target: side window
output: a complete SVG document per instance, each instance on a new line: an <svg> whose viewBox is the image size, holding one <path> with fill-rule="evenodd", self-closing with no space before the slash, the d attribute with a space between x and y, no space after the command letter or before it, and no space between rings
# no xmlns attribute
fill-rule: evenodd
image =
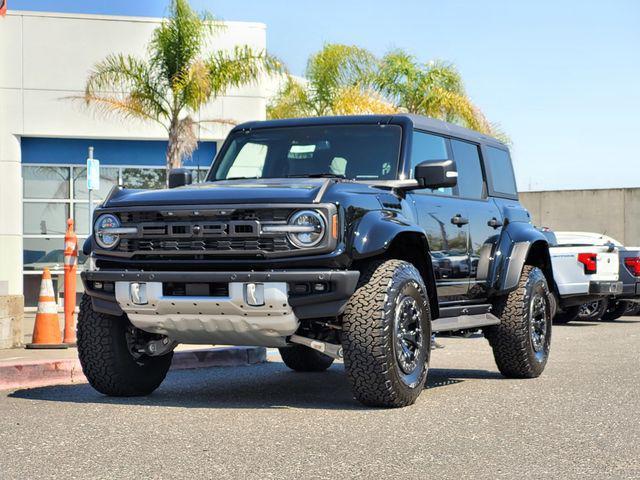
<svg viewBox="0 0 640 480"><path fill-rule="evenodd" d="M415 166L422 162L429 160L444 160L448 158L446 139L436 135L415 131L413 134L411 159L410 178L413 178L414 174ZM453 188L440 188L429 192L445 195L453 195Z"/></svg>
<svg viewBox="0 0 640 480"><path fill-rule="evenodd" d="M427 160L444 160L448 158L445 138L436 135L424 133L417 131L413 133L413 140L411 158L411 165L412 175L416 165Z"/></svg>
<svg viewBox="0 0 640 480"><path fill-rule="evenodd" d="M475 144L457 140L451 140L452 149L458 172L458 194L462 197L478 199L483 198L484 186L482 170L478 148Z"/></svg>
<svg viewBox="0 0 640 480"><path fill-rule="evenodd" d="M486 153L485 164L488 168L493 189L497 193L512 195L517 195L517 190L513 170L508 151L493 147L486 147Z"/></svg>
<svg viewBox="0 0 640 480"><path fill-rule="evenodd" d="M268 147L263 144L249 142L243 145L234 162L226 173L225 178L249 177L247 178L263 176L262 175Z"/></svg>

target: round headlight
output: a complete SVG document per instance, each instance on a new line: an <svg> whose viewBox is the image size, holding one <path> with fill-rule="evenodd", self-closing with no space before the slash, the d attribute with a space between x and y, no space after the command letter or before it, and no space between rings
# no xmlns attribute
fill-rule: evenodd
<svg viewBox="0 0 640 480"><path fill-rule="evenodd" d="M297 232L292 232L288 234L288 238L296 247L303 248L307 248L315 246L322 241L326 230L325 221L322 215L315 211L309 210L305 210L294 213L289 220L289 225L297 227L303 227Z"/></svg>
<svg viewBox="0 0 640 480"><path fill-rule="evenodd" d="M114 248L117 244L119 240L119 236L116 234L104 232L104 229L117 228L120 226L120 221L115 215L109 214L104 214L97 219L94 225L94 236L97 243L101 248L108 249Z"/></svg>

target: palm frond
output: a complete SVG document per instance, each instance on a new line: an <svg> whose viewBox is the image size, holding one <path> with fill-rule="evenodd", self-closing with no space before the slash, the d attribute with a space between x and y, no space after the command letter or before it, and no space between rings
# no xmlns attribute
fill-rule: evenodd
<svg viewBox="0 0 640 480"><path fill-rule="evenodd" d="M150 117L157 119L168 116L170 107L166 100L166 93L162 85L155 79L149 64L133 56L120 54L116 55L110 55L96 65L90 73L85 86L85 98L88 106L99 97L107 93L107 97L125 93L129 94L137 104L145 108Z"/></svg>
<svg viewBox="0 0 640 480"><path fill-rule="evenodd" d="M338 93L332 105L332 114L337 115L351 115L374 114L390 114L397 113L397 108L392 104L384 100L378 93L371 89L362 89L356 86L351 87L344 87Z"/></svg>
<svg viewBox="0 0 640 480"><path fill-rule="evenodd" d="M255 83L264 75L279 74L285 71L284 67L280 60L264 51L257 51L248 46L236 46L231 53L221 50L214 52L206 62L212 94L216 96L224 94L231 88Z"/></svg>
<svg viewBox="0 0 640 480"><path fill-rule="evenodd" d="M315 99L316 110L318 115L327 114L330 110L333 102L341 88L359 86L365 88L374 81L375 58L368 50L352 45L326 44L321 51L313 55L309 59L306 70L306 76L309 80L309 86Z"/></svg>
<svg viewBox="0 0 640 480"><path fill-rule="evenodd" d="M66 97L68 98L81 100L92 107L94 111L106 117L119 116L127 119L148 120L164 125L163 122L154 116L150 115L146 109L136 98L126 94L119 94L115 93L109 94L98 94L94 95L86 94L76 97Z"/></svg>
<svg viewBox="0 0 640 480"><path fill-rule="evenodd" d="M152 64L158 69L169 84L173 84L176 76L182 75L187 68L195 61L202 50L208 35L214 30L223 28L223 24L207 14L198 14L192 9L187 0L172 0L169 7L169 15L154 32L149 48Z"/></svg>
<svg viewBox="0 0 640 480"><path fill-rule="evenodd" d="M464 94L464 89L462 79L458 71L452 64L438 60L434 60L426 64L422 70L422 81L427 87L436 86L450 92L454 92L460 94Z"/></svg>
<svg viewBox="0 0 640 480"><path fill-rule="evenodd" d="M267 106L267 118L273 119L309 117L313 115L313 107L310 102L309 93L306 87L288 75L283 87Z"/></svg>
<svg viewBox="0 0 640 480"><path fill-rule="evenodd" d="M180 103L193 111L197 111L201 106L207 102L211 95L211 84L207 65L202 61L196 61L182 73L175 77L172 90L174 95L179 97Z"/></svg>
<svg viewBox="0 0 640 480"><path fill-rule="evenodd" d="M429 95L424 102L425 109L422 113L429 116L455 123L460 123L466 127L482 133L490 134L491 130L491 126L482 112L464 95L446 90L440 87L433 87Z"/></svg>

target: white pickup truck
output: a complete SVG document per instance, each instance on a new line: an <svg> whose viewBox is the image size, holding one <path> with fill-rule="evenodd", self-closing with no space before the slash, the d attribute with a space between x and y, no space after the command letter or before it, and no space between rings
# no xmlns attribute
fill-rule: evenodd
<svg viewBox="0 0 640 480"><path fill-rule="evenodd" d="M554 323L566 323L576 318L579 312L580 306L598 299L622 294L622 283L619 279L619 247L607 236L584 232L552 232L547 229L542 229L550 241L550 253L555 283L557 287L558 299L558 311L554 319Z"/></svg>

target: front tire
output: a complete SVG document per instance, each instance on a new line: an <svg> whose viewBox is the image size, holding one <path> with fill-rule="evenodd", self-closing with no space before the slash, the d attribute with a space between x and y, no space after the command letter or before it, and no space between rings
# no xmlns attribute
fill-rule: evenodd
<svg viewBox="0 0 640 480"><path fill-rule="evenodd" d="M279 348L280 355L286 366L295 371L302 372L319 372L324 371L332 365L334 359L308 347L301 345L296 345L292 346Z"/></svg>
<svg viewBox="0 0 640 480"><path fill-rule="evenodd" d="M522 272L517 288L496 303L494 313L501 319L501 323L484 329L485 336L492 347L496 364L503 375L510 378L536 378L543 372L549 356L552 324L548 284L541 269L526 264Z"/></svg>
<svg viewBox="0 0 640 480"><path fill-rule="evenodd" d="M417 269L410 263L398 260L370 262L362 270L358 288L349 301L343 317L343 343L345 368L356 399L365 405L380 407L403 407L413 404L424 388L427 376L430 353L431 319L427 290Z"/></svg>
<svg viewBox="0 0 640 480"><path fill-rule="evenodd" d="M129 337L136 330L125 315L118 317L107 315L93 310L91 298L85 294L82 299L78 316L77 339L78 354L84 373L92 387L101 393L112 396L136 396L147 395L154 391L163 381L171 364L173 352L160 356L134 355L131 351Z"/></svg>

